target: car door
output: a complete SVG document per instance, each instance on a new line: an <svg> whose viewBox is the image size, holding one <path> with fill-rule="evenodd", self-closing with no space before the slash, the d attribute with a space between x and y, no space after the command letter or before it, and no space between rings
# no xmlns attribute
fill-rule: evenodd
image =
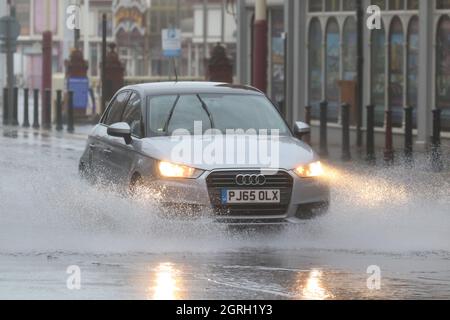
<svg viewBox="0 0 450 320"><path fill-rule="evenodd" d="M99 127L96 136L97 140L94 153L97 157L96 163L101 176L104 180L113 181L116 179L116 174L112 157L113 149L113 144L112 146L107 131L108 127L116 123L121 122L126 105L130 96L130 90L126 90L118 93L113 99L109 106L108 111L103 123Z"/></svg>
<svg viewBox="0 0 450 320"><path fill-rule="evenodd" d="M141 147L141 140L144 136L144 130L142 110L142 100L137 92L132 91L124 111L120 122L125 122L130 126L132 135L132 144L127 145L124 139L110 136L108 137L111 150L109 157L112 169L114 171L114 175L118 182L127 184L134 172L132 172L135 166Z"/></svg>

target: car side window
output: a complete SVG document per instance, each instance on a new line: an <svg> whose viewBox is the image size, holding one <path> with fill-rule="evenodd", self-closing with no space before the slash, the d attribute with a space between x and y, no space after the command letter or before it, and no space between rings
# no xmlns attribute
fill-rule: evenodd
<svg viewBox="0 0 450 320"><path fill-rule="evenodd" d="M150 101L149 124L149 128L152 133L156 135L166 135L165 128L171 112L176 102L177 102L178 96L174 96L161 96L153 97Z"/></svg>
<svg viewBox="0 0 450 320"><path fill-rule="evenodd" d="M121 122L122 117L127 102L130 94L127 90L118 94L112 103L109 109L109 111L104 124L108 126L109 126L116 123Z"/></svg>
<svg viewBox="0 0 450 320"><path fill-rule="evenodd" d="M133 92L130 98L126 107L122 118L122 122L128 123L131 129L132 135L133 135L139 138L142 138L144 134L141 107L141 99L137 93Z"/></svg>

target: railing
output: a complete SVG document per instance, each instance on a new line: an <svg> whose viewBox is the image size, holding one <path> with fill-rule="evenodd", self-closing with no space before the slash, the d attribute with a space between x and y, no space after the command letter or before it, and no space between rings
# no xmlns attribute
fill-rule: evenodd
<svg viewBox="0 0 450 320"><path fill-rule="evenodd" d="M444 167L442 159L441 126L442 122L441 109L432 109L433 123L433 133L431 139L430 161L433 171L438 172L442 171ZM404 117L405 123L403 131L404 137L404 145L402 158L407 166L412 166L414 153L413 142L413 107L406 107L404 110ZM367 106L366 145L366 153L365 158L368 163L376 164L375 139L375 115L374 113L375 107L372 105ZM342 141L341 139L342 154L341 159L349 162L352 158L350 145L350 106L345 103L341 105L341 119ZM323 100L320 104L319 129L319 153L323 158L327 158L329 154L328 149L328 102ZM393 130L392 111L388 109L385 113L386 125L384 132L385 141L383 162L387 165L393 164L395 159L395 151L393 145ZM311 106L305 106L305 118L307 123L311 124ZM309 136L305 142L311 144L311 137Z"/></svg>
<svg viewBox="0 0 450 320"><path fill-rule="evenodd" d="M44 104L42 107L43 111L42 123L39 122L39 102L41 94L40 89L33 89L33 128L38 129L41 127L47 130L51 130L53 126L52 120L52 93L48 88L44 93ZM19 103L19 88L15 87L13 94L12 108L10 108L10 104L8 100L8 88L4 88L3 95L3 125L19 126L20 125L18 117ZM56 90L56 131L63 131L63 90ZM68 91L67 94L67 130L70 134L74 132L73 91ZM22 125L25 129L30 127L29 105L30 88L23 88L23 118Z"/></svg>

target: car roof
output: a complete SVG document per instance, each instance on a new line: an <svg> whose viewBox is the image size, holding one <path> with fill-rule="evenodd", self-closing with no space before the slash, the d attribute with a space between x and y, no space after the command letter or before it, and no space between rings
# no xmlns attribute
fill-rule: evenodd
<svg viewBox="0 0 450 320"><path fill-rule="evenodd" d="M145 96L166 95L173 94L197 94L201 93L222 94L242 94L263 95L263 93L255 88L249 86L239 85L234 85L225 83L213 82L192 82L185 81L181 82L166 82L148 83L132 85L123 88L122 90L135 90L144 95Z"/></svg>

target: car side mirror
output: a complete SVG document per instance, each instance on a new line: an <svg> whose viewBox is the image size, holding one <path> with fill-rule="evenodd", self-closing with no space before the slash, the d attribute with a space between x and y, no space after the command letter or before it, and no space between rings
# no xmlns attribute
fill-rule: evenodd
<svg viewBox="0 0 450 320"><path fill-rule="evenodd" d="M126 123L124 122L120 122L122 123L117 123L110 126L107 130L107 134L110 136L115 137L122 138L124 139L126 144L128 145L132 143L131 130L130 126Z"/></svg>
<svg viewBox="0 0 450 320"><path fill-rule="evenodd" d="M297 138L301 140L304 136L309 135L311 132L311 127L307 124L303 122L296 122L294 130L294 134Z"/></svg>

